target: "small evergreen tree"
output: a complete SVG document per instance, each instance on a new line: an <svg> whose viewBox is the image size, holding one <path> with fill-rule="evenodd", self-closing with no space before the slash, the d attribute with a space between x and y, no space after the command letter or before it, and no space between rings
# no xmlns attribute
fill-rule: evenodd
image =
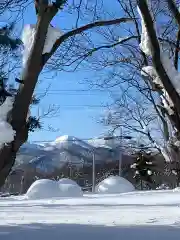
<svg viewBox="0 0 180 240"><path fill-rule="evenodd" d="M134 169L134 178L135 178L137 183L140 182L141 186L141 190L143 187L143 182L145 182L151 189L154 184L154 182L152 178L152 177L155 173L155 169L156 165L152 162L150 157L151 153L148 153L143 150L140 150L140 151L136 153L136 159L134 163L134 164L131 165L131 168Z"/></svg>

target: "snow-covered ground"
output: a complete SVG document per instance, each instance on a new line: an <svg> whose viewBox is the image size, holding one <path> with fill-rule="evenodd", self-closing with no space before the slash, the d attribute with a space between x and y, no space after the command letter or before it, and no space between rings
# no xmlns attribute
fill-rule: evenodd
<svg viewBox="0 0 180 240"><path fill-rule="evenodd" d="M180 238L180 191L163 190L161 191L136 192L117 194L86 194L82 197L76 198L56 198L36 200L27 200L24 196L4 198L0 199L0 239L6 240L35 240L39 239L48 240L69 240L73 239L78 240L101 240L138 239L156 239L171 240Z"/></svg>

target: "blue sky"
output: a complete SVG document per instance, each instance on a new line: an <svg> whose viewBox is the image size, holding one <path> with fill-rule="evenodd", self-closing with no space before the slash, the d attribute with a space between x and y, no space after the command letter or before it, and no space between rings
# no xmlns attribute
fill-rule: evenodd
<svg viewBox="0 0 180 240"><path fill-rule="evenodd" d="M79 71L73 72L50 72L47 74L41 74L39 79L40 81L36 89L36 95L40 97L50 84L50 88L45 96L41 97L41 101L38 106L40 110L40 115L48 110L49 106L54 105L59 108L57 115L41 119L43 129L30 134L29 141L33 142L40 141L52 141L62 135L66 135L75 136L82 139L92 138L97 137L106 132L107 132L107 128L98 122L98 121L107 108L102 106L112 102L112 98L111 98L108 90L101 91L96 89L88 90L90 86L85 79L91 80L93 76L98 77L102 72L93 72L90 68L86 69L82 67ZM68 14L60 12L52 21L53 26L58 27L63 31L67 31L67 29L71 29L74 25L76 18L73 14L66 15ZM36 18L35 11L33 5L30 5L26 10L23 19L21 18L17 26L17 33L21 31L24 24L36 24ZM119 5L112 4L111 1L104 1L107 5L105 6L109 14L106 15L108 19L122 17ZM129 23L123 28L115 28L113 32L114 40L127 36L129 28L132 30ZM122 75L128 76L128 70L117 64L114 66L110 67L113 71L118 69L117 75L114 79L119 81L119 76ZM116 97L120 95L120 87L125 87L117 85L113 90L113 93L115 93ZM98 38L96 33L92 39L95 40L97 46L102 43L102 39ZM37 115L37 107L30 110L33 115ZM108 52L108 60L113 59L114 55L112 56L111 52ZM103 72L103 77L108 75L108 69L106 68ZM117 50L118 59L121 54L121 48ZM139 95L136 91L132 90L132 96ZM49 131L48 126L52 127L55 131ZM3 20L0 15L0 21L4 21ZM11 79L14 80L14 75ZM110 14L111 10L113 14Z"/></svg>
<svg viewBox="0 0 180 240"><path fill-rule="evenodd" d="M105 108L99 106L106 104L111 101L108 92L105 92L94 90L87 91L89 86L83 79L89 77L89 72L85 71L80 71L72 73L61 72L56 76L53 75L54 73L45 76L49 78L53 77L53 79L46 79L42 80L43 76L39 77L42 81L37 90L38 93L42 92L50 83L51 85L49 92L41 101L40 106L40 110L47 110L49 105L55 104L59 107L59 111L58 116L50 118L42 119L43 125L45 129L34 133L30 134L29 141L43 141L54 140L57 136L64 135L72 135L81 138L90 138L98 136L105 131L105 127L98 123L99 118ZM63 29L71 25L74 19L74 15L68 18L60 14L53 20L53 25L59 27ZM23 21L24 24L31 24L35 23L36 19L34 8L31 5L26 11ZM46 131L48 125L51 125L53 128L59 130L56 132ZM37 112L34 109L32 112L33 113ZM80 90L86 90L86 91L82 91ZM81 84L78 82L81 81Z"/></svg>

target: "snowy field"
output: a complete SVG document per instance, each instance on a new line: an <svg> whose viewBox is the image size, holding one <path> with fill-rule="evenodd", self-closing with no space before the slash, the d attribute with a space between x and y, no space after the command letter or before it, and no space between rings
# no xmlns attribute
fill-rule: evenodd
<svg viewBox="0 0 180 240"><path fill-rule="evenodd" d="M76 198L57 198L33 200L27 200L24 196L3 198L0 199L0 239L6 240L40 240L41 238L44 240L69 240L73 239L82 240L102 240L139 239L161 239L165 240L170 239L179 239L180 233L180 191L161 190L163 191L136 192L120 194L94 194L86 194L82 197Z"/></svg>

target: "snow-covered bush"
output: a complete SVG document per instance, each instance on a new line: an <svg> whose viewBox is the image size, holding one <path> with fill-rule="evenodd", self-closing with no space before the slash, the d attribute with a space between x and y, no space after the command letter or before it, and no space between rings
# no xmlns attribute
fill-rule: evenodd
<svg viewBox="0 0 180 240"><path fill-rule="evenodd" d="M109 193L113 194L114 193L123 193L130 192L135 190L134 186L127 180L121 177L117 176L111 176L105 179L97 185L95 189L96 193L105 193L103 194Z"/></svg>

